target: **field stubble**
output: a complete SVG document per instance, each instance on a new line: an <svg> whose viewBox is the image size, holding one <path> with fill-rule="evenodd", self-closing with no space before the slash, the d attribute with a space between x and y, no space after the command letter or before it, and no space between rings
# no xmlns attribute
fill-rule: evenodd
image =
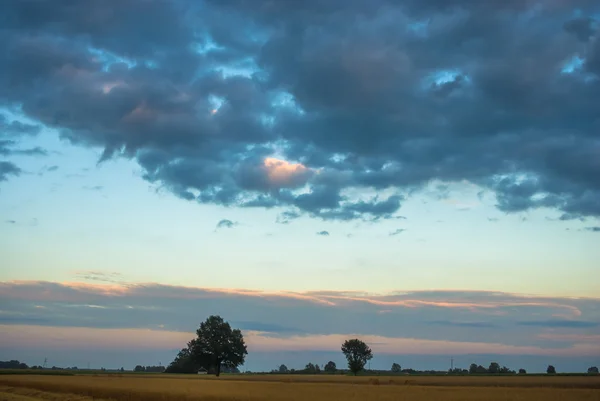
<svg viewBox="0 0 600 401"><path fill-rule="evenodd" d="M600 401L600 377L431 377L417 376L403 377L399 376L385 377L307 376L283 376L266 375L209 377L158 375L123 375L74 376L0 376L0 401L68 400L77 401L97 400L152 401L183 400L230 401L284 400L291 401L390 401L394 400L427 401L433 400L462 401L484 400L491 401Z"/></svg>

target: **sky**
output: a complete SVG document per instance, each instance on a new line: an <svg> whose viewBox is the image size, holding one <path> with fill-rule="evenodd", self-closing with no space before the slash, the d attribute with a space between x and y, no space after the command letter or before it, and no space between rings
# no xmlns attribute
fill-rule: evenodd
<svg viewBox="0 0 600 401"><path fill-rule="evenodd" d="M218 314L243 331L250 351L243 369L270 370L284 362L289 368L333 360L342 367L341 343L348 338L360 337L374 348L373 368L388 369L393 362L418 369L447 369L453 357L456 366L497 363L542 372L550 362L560 371L584 371L600 362L600 127L600 6L592 0L562 1L369 0L295 1L246 0L75 2L57 0L0 2L0 337L0 358L67 366L115 367L169 363L207 316Z"/></svg>

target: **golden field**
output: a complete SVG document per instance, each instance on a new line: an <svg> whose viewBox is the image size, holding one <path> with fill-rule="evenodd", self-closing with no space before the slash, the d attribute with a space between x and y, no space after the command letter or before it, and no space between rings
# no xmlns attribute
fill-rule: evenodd
<svg viewBox="0 0 600 401"><path fill-rule="evenodd" d="M75 401L101 400L154 401L180 400L237 401L267 400L312 401L390 401L394 400L419 401L441 400L456 401L463 400L510 401L600 401L600 376L522 376L500 377L484 376L480 377L458 376L400 376L356 377L321 375L317 376L293 375L233 375L220 377L189 375L138 375L132 374L108 375L50 376L20 375L0 376L0 401L70 400Z"/></svg>

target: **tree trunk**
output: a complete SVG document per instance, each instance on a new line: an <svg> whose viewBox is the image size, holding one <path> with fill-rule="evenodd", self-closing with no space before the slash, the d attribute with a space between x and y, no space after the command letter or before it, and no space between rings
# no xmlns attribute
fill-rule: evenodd
<svg viewBox="0 0 600 401"><path fill-rule="evenodd" d="M216 376L218 377L220 376L221 366L221 361L217 360L216 372Z"/></svg>

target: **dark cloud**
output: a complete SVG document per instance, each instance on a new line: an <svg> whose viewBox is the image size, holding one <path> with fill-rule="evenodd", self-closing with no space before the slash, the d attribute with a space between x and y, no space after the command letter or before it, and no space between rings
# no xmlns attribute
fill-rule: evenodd
<svg viewBox="0 0 600 401"><path fill-rule="evenodd" d="M40 147L37 147L25 149L15 149L11 147L17 143L13 140L0 140L0 155L5 156L17 155L34 156L45 156L49 153Z"/></svg>
<svg viewBox="0 0 600 401"><path fill-rule="evenodd" d="M281 325L252 321L232 321L231 324L235 327L239 328L242 330L247 330L265 332L274 333L297 334L301 334L305 332L298 328L281 326Z"/></svg>
<svg viewBox="0 0 600 401"><path fill-rule="evenodd" d="M218 290L144 283L125 282L122 276L102 271L77 272L77 277L89 283L15 282L0 282L0 303L4 306L0 317L5 325L29 324L65 327L163 329L168 331L193 332L197 327L199 317L217 313L247 331L268 332L270 336L291 337L303 335L358 334L433 340L529 346L564 347L579 343L588 344L598 338L599 301L595 299L580 299L522 296L497 292L433 291L405 292L371 295L354 292L270 292L234 289ZM443 326L443 330L432 330L432 325ZM552 316L559 314L566 315L562 320Z"/></svg>
<svg viewBox="0 0 600 401"><path fill-rule="evenodd" d="M328 236L331 234L327 231L322 231L315 233L319 236Z"/></svg>
<svg viewBox="0 0 600 401"><path fill-rule="evenodd" d="M24 135L29 136L34 136L38 134L41 130L41 126L23 123L17 120L13 120L9 122L5 115L0 114L0 138L16 138L20 137Z"/></svg>
<svg viewBox="0 0 600 401"><path fill-rule="evenodd" d="M394 231L389 233L389 236L395 236L402 233L403 232L407 230L405 229L397 229Z"/></svg>
<svg viewBox="0 0 600 401"><path fill-rule="evenodd" d="M579 40L586 42L594 35L597 28L594 27L596 20L590 17L583 18L576 18L568 21L564 23L564 29L568 32L576 35Z"/></svg>
<svg viewBox="0 0 600 401"><path fill-rule="evenodd" d="M115 5L95 0L84 5L67 1L3 2L0 6L0 107L19 108L29 118L54 129L73 144L103 148L102 162L118 156L133 159L142 166L144 179L162 186L184 200L232 206L278 208L322 219L375 221L394 217L405 197L431 182L468 181L496 194L498 210L511 213L542 207L555 209L574 218L600 216L599 120L600 110L600 37L594 16L600 11L599 3L589 0L551 2L533 1L408 1L401 4L392 0L279 1L255 0L156 1L124 0ZM15 125L11 130L17 132L36 129ZM0 181L9 175L0 171Z"/></svg>
<svg viewBox="0 0 600 401"><path fill-rule="evenodd" d="M600 326L600 323L596 322L576 320L570 320L551 319L547 320L539 320L523 321L517 322L518 325L523 326L532 326L552 328L594 328Z"/></svg>
<svg viewBox="0 0 600 401"><path fill-rule="evenodd" d="M11 224L16 224L16 220L5 220L6 223Z"/></svg>
<svg viewBox="0 0 600 401"><path fill-rule="evenodd" d="M217 229L222 228L232 228L238 225L238 223L227 219L223 219L219 221L216 226Z"/></svg>
<svg viewBox="0 0 600 401"><path fill-rule="evenodd" d="M448 326L470 328L493 328L498 326L494 324L489 322L465 322L445 321L433 321L428 323L435 325Z"/></svg>
<svg viewBox="0 0 600 401"><path fill-rule="evenodd" d="M5 181L7 180L9 176L17 176L21 174L22 170L19 168L13 163L5 161L0 161L0 182Z"/></svg>
<svg viewBox="0 0 600 401"><path fill-rule="evenodd" d="M592 227L586 227L585 230L593 232L600 232L600 226L596 226Z"/></svg>
<svg viewBox="0 0 600 401"><path fill-rule="evenodd" d="M301 214L293 211L284 211L277 216L276 221L278 223L283 224L287 224L293 220L298 218L302 215Z"/></svg>

